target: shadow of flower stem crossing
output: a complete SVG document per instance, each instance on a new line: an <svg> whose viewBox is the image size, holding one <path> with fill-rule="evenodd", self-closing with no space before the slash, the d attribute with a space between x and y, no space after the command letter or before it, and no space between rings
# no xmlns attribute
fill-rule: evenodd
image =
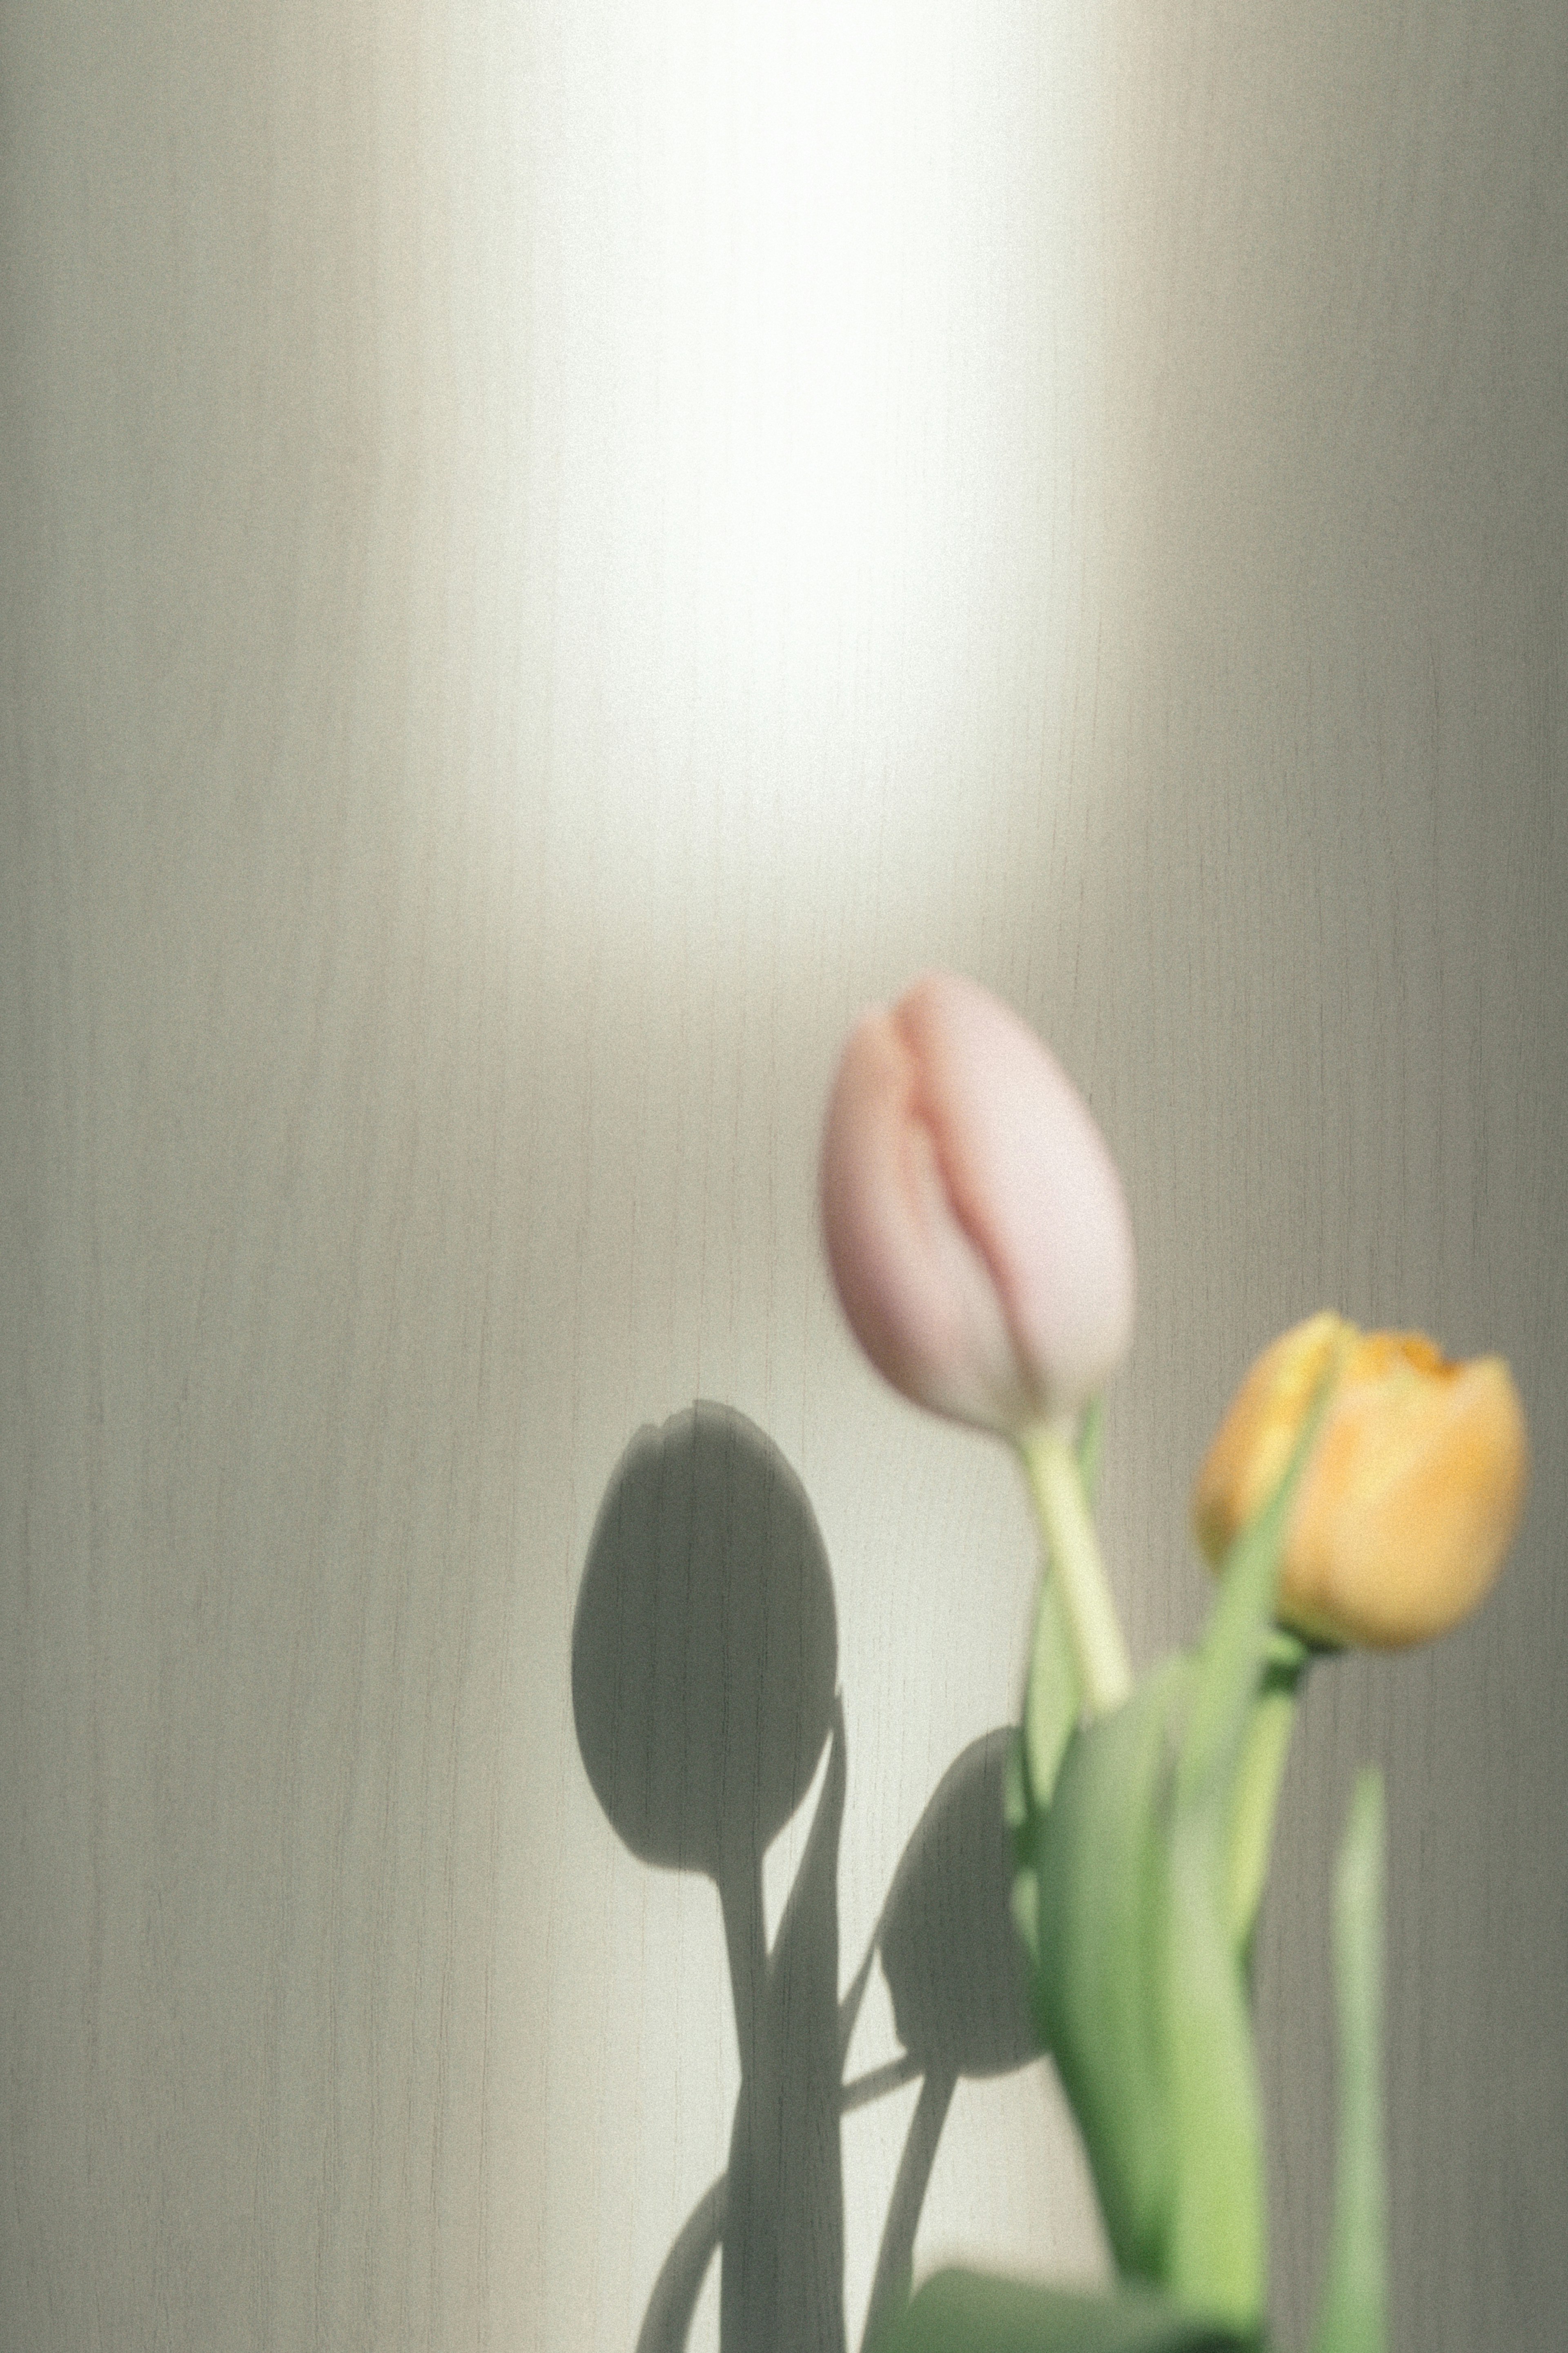
<svg viewBox="0 0 1568 2353"><path fill-rule="evenodd" d="M728 2168L697 2203L661 2265L637 2340L637 2353L683 2353L708 2266L721 2249L721 2353L845 2353L841 2116L921 2075L923 2081L889 2204L862 2343L908 2299L915 2233L941 2132L959 2077L1000 2073L1037 2055L1009 1902L1012 1862L1002 1802L1010 1728L972 1743L944 1777L910 1839L855 1978L837 1998L837 1862L847 1767L832 1587L824 1546L803 1487L772 1440L737 1411L701 1402L631 1440L609 1482L589 1547L574 1618L572 1665L574 1721L584 1765L606 1817L632 1852L654 1866L700 1872L715 1880L723 1918L742 2071ZM830 1755L809 1837L771 1954L765 1944L761 1870L767 1846L806 1795L827 1742ZM904 2055L847 2085L843 2070L874 1959L880 1957Z"/></svg>

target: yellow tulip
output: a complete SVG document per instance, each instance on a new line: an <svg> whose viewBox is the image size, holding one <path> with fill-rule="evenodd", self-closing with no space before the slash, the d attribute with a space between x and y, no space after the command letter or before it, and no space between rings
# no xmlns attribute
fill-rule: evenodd
<svg viewBox="0 0 1568 2353"><path fill-rule="evenodd" d="M1277 1487L1323 1375L1332 1377L1331 1396L1292 1505L1281 1576L1278 1615L1311 1641L1393 1649L1432 1639L1461 1622L1490 1591L1518 1527L1527 1479L1528 1451L1522 1409L1509 1367L1497 1356L1454 1364L1421 1333L1363 1333L1326 1311L1290 1329L1264 1351L1243 1382L1200 1472L1194 1496L1194 1521L1200 1546L1214 1566Z"/></svg>

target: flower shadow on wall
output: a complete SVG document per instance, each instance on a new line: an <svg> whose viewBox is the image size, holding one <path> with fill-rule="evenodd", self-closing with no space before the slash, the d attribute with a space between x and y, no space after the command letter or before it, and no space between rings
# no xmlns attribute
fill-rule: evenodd
<svg viewBox="0 0 1568 2353"><path fill-rule="evenodd" d="M864 1960L840 2000L836 1866L847 1769L832 1585L825 1549L805 1492L776 1446L739 1411L705 1401L632 1440L609 1482L588 1551L573 1630L573 1700L579 1746L590 1781L614 1829L641 1861L713 1878L724 1920L742 2070L728 2167L696 2206L664 2262L643 2321L637 2353L682 2353L710 2261L721 2247L721 2353L844 2353L842 2114L921 2074L923 2080L883 2232L862 2344L908 2296L915 2229L956 2079L1005 2073L1038 2055L1010 1902L1013 1862L1002 1800L1011 1727L971 1743L942 1778L904 1852ZM827 1741L831 1749L809 1838L771 1951L766 1948L762 1894L763 1855L807 1792ZM905 2056L847 2085L844 2064L873 1958L879 1950Z"/></svg>

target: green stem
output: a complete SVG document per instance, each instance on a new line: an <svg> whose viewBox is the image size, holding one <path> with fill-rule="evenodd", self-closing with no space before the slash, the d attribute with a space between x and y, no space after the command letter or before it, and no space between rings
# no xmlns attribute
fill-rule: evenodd
<svg viewBox="0 0 1568 2353"><path fill-rule="evenodd" d="M1049 1805L1064 1753L1083 1710L1083 1694L1060 1577L1053 1572L1047 1552L1037 1599L1035 1623L1023 1712L1023 1758L1033 1808L1041 1812Z"/></svg>
<svg viewBox="0 0 1568 2353"><path fill-rule="evenodd" d="M1333 2217L1327 2282L1311 2353L1385 2353L1388 2340L1385 2165L1383 2116L1382 2010L1384 1968L1384 1806L1381 1776L1370 1770L1359 1778L1335 1874L1334 1932L1340 2052L1338 2140Z"/></svg>
<svg viewBox="0 0 1568 2353"><path fill-rule="evenodd" d="M1130 1661L1114 1607L1074 1451L1070 1423L1049 1421L1032 1426L1017 1440L1047 1549L1059 1584L1084 1700L1091 1715L1104 1715L1123 1703L1133 1688Z"/></svg>
<svg viewBox="0 0 1568 2353"><path fill-rule="evenodd" d="M1301 1681L1311 1652L1296 1636L1277 1629L1271 1637L1269 1656L1262 1688L1252 1711L1232 1803L1226 1862L1226 1911L1227 1926L1235 1947L1244 1954L1250 1943L1268 1871L1278 1805L1289 1748Z"/></svg>

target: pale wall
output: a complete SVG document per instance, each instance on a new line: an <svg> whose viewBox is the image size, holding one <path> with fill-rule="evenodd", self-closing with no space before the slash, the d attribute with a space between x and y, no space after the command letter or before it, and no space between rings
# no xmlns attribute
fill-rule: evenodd
<svg viewBox="0 0 1568 2353"><path fill-rule="evenodd" d="M815 1135L837 1042L854 1008L933 962L978 973L1057 1042L1124 1163L1142 1253L1139 1337L1111 1405L1107 1538L1138 1659L1195 1629L1202 1590L1179 1534L1185 1482L1232 1378L1265 1335L1322 1300L1513 1358L1536 1433L1533 1504L1508 1581L1475 1627L1427 1658L1324 1673L1308 1704L1261 1969L1277 2158L1278 2301L1298 2339L1314 2295L1329 2175L1327 1860L1358 1761L1390 1772L1396 2306L1405 2353L1548 2352L1568 2304L1568 1828L1560 1725L1567 1319L1568 16L1531 5L791 7L11 0L1 19L4 456L3 1567L0 1571L0 2342L28 2353L468 2345L626 2353L669 2237L725 2154L736 2069L713 1892L637 1866L598 1816L572 1736L567 1637L594 1509L626 1438L700 1394L743 1408L783 1446L814 1497L835 1568L850 1770L840 1894L846 1969L940 1769L1011 1705L1032 1570L1027 1526L1000 1452L926 1424L876 1386L836 1320L814 1233ZM1083 2274L1099 2258L1062 2114L1037 2073L959 2094L921 2243ZM853 2327L910 2094L847 2131Z"/></svg>

